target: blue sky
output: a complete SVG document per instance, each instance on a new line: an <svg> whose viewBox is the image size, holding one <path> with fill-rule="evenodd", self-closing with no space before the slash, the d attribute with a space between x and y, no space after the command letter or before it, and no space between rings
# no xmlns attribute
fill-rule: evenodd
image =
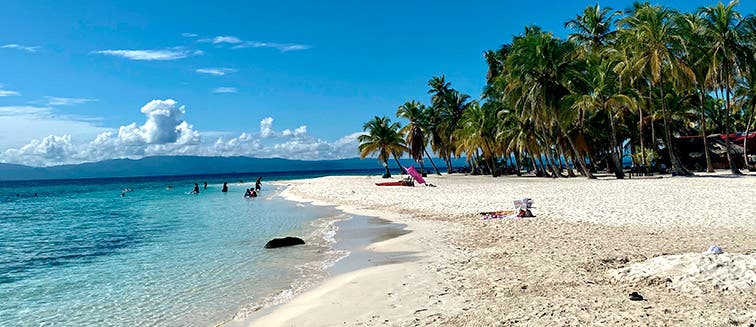
<svg viewBox="0 0 756 327"><path fill-rule="evenodd" d="M353 139L365 121L378 114L393 117L397 106L413 98L427 103L427 79L443 73L455 88L478 98L487 69L481 53L511 40L525 25L536 24L563 37L567 34L562 25L594 1L515 2L511 1L424 2L414 1L303 1L219 2L196 4L186 1L4 1L0 19L0 95L0 161L41 165L163 154L238 155L316 159L357 156ZM713 1L664 1L659 3L683 10L692 10ZM602 5L624 10L632 1L606 1ZM754 13L755 3L747 1L739 6L741 13Z"/></svg>

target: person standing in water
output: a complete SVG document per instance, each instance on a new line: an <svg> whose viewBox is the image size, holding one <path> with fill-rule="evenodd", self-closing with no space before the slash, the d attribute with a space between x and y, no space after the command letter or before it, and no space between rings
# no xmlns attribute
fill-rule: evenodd
<svg viewBox="0 0 756 327"><path fill-rule="evenodd" d="M207 182L204 182L204 188L206 191L207 188L207 184L208 186Z"/></svg>
<svg viewBox="0 0 756 327"><path fill-rule="evenodd" d="M224 182L222 188L221 192L228 192L227 182Z"/></svg>
<svg viewBox="0 0 756 327"><path fill-rule="evenodd" d="M258 177L256 181L255 190L261 190L261 181L262 177L260 177L262 176Z"/></svg>
<svg viewBox="0 0 756 327"><path fill-rule="evenodd" d="M194 188L191 192L191 194L199 194L200 190L199 192L199 187L197 183L194 184Z"/></svg>

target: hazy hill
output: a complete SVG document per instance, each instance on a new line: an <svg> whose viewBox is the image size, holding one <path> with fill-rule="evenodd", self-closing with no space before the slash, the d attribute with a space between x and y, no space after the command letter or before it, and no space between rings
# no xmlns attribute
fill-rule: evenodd
<svg viewBox="0 0 756 327"><path fill-rule="evenodd" d="M135 160L129 159L118 159L89 163L43 167L32 167L21 165L0 163L0 180L76 179L85 178L192 175L199 174L254 173L296 171L344 170L357 169L379 169L383 167L374 159L370 158L362 160L356 158L352 159L313 161L291 160L276 158L224 157L179 156L155 156ZM402 164L406 166L413 163L407 159L403 159ZM390 161L391 170L396 168L395 163Z"/></svg>

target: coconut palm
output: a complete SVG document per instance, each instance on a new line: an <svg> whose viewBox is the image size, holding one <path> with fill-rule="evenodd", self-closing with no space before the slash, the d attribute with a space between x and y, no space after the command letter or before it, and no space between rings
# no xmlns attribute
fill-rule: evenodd
<svg viewBox="0 0 756 327"><path fill-rule="evenodd" d="M715 81L718 87L724 89L725 101L725 127L727 154L730 169L733 174L741 174L730 155L731 148L730 135L730 122L732 110L730 98L732 86L738 73L739 56L743 53L743 46L741 38L741 15L734 9L739 0L732 0L726 6L720 1L717 5L699 8L698 13L703 19L705 37L710 43L711 70L709 76L710 80Z"/></svg>
<svg viewBox="0 0 756 327"><path fill-rule="evenodd" d="M682 58L693 71L695 78L695 84L698 91L700 111L700 132L704 148L707 172L714 172L707 140L706 117L706 98L710 90L711 82L707 77L710 73L711 60L710 53L711 44L704 34L706 29L703 19L700 16L692 14L683 14L678 17L678 24L680 33L686 50Z"/></svg>
<svg viewBox="0 0 756 327"><path fill-rule="evenodd" d="M573 44L556 38L550 33L543 32L538 26L528 26L523 35L515 37L511 52L507 58L509 75L507 95L512 96L518 106L522 106L529 115L541 126L542 134L546 136L549 128L556 127L569 145L573 154L578 154L575 144L570 134L570 124L573 120L571 116L577 116L569 107L565 108L562 102L563 98L570 93L568 88L569 84L576 73L575 48ZM578 156L575 161L580 171L588 177L593 178L592 174L586 169L582 157ZM557 167L557 175L561 168Z"/></svg>
<svg viewBox="0 0 756 327"><path fill-rule="evenodd" d="M390 118L376 116L372 119L364 124L363 129L366 133L358 137L360 157L363 159L368 156L377 153L377 160L381 162L385 169L384 177L387 178L391 176L387 162L390 156L393 156L399 166L400 170L403 169L398 162L397 157L407 150L405 143L400 132L400 124L397 122L391 122Z"/></svg>
<svg viewBox="0 0 756 327"><path fill-rule="evenodd" d="M600 110L605 112L609 118L611 133L611 151L615 174L616 178L623 179L624 175L616 128L615 117L622 108L634 109L635 103L632 98L627 95L621 93L618 80L619 76L613 71L618 62L612 59L608 56L594 57L589 60L587 70L585 76L585 82L588 86L586 94L579 95L572 107L584 110Z"/></svg>
<svg viewBox="0 0 756 327"><path fill-rule="evenodd" d="M411 158L419 163L421 168L421 173L425 174L424 167L423 156L427 154L426 128L427 124L425 114L427 111L425 105L413 100L409 101L398 107L396 114L399 117L407 119L410 122L402 128L399 132L405 135L408 152ZM428 155L436 174L441 175L433 162L431 157Z"/></svg>
<svg viewBox="0 0 756 327"><path fill-rule="evenodd" d="M455 137L459 143L456 154L459 156L460 152L465 152L469 158L480 149L488 167L494 177L498 177L498 171L495 158L496 154L494 146L496 126L497 122L495 105L489 101L482 106L474 100L463 113L459 123L460 128L455 131Z"/></svg>
<svg viewBox="0 0 756 327"><path fill-rule="evenodd" d="M666 8L645 3L637 6L633 14L620 20L620 25L624 27L620 31L630 41L633 49L633 65L636 71L642 72L653 88L658 88L660 93L660 100L665 132L665 143L672 166L677 175L688 176L693 174L682 166L675 153L671 135L671 128L667 111L664 93L666 78L671 78L678 82L684 82L695 79L691 70L682 61L679 56L682 45L682 38L676 34L674 20L675 12Z"/></svg>
<svg viewBox="0 0 756 327"><path fill-rule="evenodd" d="M574 42L583 47L584 52L588 54L593 52L600 51L611 42L616 31L612 29L613 21L622 11L614 11L610 8L600 8L599 4L592 6L587 6L584 10L582 15L578 15L573 19L565 22L564 26L574 32L569 35L569 41Z"/></svg>

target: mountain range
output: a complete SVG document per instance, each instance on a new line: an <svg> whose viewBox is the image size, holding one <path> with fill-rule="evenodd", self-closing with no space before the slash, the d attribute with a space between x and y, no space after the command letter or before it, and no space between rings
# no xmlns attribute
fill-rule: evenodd
<svg viewBox="0 0 756 327"><path fill-rule="evenodd" d="M138 159L114 159L97 162L45 167L34 167L15 164L0 163L0 181L67 179L102 178L156 176L173 176L236 173L254 173L277 172L352 170L363 169L382 169L381 165L375 158L369 158L362 160L355 158L349 159L314 161L292 160L277 158L229 157L177 156L155 156ZM401 159L402 165L407 166L414 164L408 159ZM394 162L389 162L393 171L396 167Z"/></svg>

